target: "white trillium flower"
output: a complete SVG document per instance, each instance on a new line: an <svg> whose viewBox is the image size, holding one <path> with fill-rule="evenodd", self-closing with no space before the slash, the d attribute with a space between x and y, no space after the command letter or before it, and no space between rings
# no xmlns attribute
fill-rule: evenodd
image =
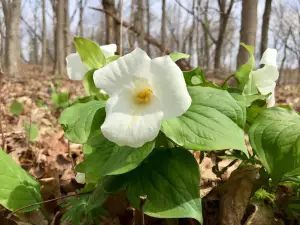
<svg viewBox="0 0 300 225"><path fill-rule="evenodd" d="M275 49L268 48L263 54L262 59L261 57L260 65L265 65L261 68L251 72L250 77L251 81L248 81L253 83L262 95L266 95L270 93L272 94L267 98L267 106L272 108L275 104L275 92L276 82L279 76L279 72L277 68L276 57L277 59L277 50Z"/></svg>
<svg viewBox="0 0 300 225"><path fill-rule="evenodd" d="M85 173L77 173L75 177L75 180L78 182L76 183L85 184L86 180L85 182Z"/></svg>
<svg viewBox="0 0 300 225"><path fill-rule="evenodd" d="M74 53L72 53L66 57L67 67L67 73L70 79L73 80L82 80L85 74L89 71L88 69L83 63L78 52ZM102 52L106 58L115 55L117 48L116 44L110 44L108 45L100 46Z"/></svg>
<svg viewBox="0 0 300 225"><path fill-rule="evenodd" d="M109 140L121 146L140 147L146 143L155 139L159 132L161 125L161 120L165 120L175 118L183 114L190 106L192 101L186 86L182 71L172 60L169 56L159 57L151 60L143 50L136 48L134 51L126 55L98 70L94 72L94 80L96 87L103 89L110 97L106 104L106 117L101 129L104 136Z"/></svg>

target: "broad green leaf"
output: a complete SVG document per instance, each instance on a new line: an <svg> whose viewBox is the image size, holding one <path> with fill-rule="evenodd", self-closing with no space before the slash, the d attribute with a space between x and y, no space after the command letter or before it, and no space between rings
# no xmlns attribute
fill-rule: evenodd
<svg viewBox="0 0 300 225"><path fill-rule="evenodd" d="M244 139L244 133L243 129L246 121L246 111L245 107L238 103L227 91L209 87L189 87L188 90L192 99L192 103L189 109L181 116L175 119L163 121L162 126L162 131L177 144L191 150L203 150L207 151L212 150L222 150L231 148L243 151L246 154L248 154Z"/></svg>
<svg viewBox="0 0 300 225"><path fill-rule="evenodd" d="M250 107L247 108L247 124L251 125L252 124L259 113L266 108L266 102L263 100L257 100L253 102Z"/></svg>
<svg viewBox="0 0 300 225"><path fill-rule="evenodd" d="M277 182L286 174L293 171L298 170L300 176L300 161L299 157L300 151L300 116L295 111L284 108L275 107L266 109L259 113L249 130L249 135L251 146L258 156L261 162L275 182Z"/></svg>
<svg viewBox="0 0 300 225"><path fill-rule="evenodd" d="M0 185L0 204L11 211L16 210L25 206L36 203L41 201L40 188L39 183L33 178L25 171L8 155L4 151L0 151L0 180L1 184ZM35 206L27 209L22 212L28 211L32 211L40 206Z"/></svg>
<svg viewBox="0 0 300 225"><path fill-rule="evenodd" d="M99 101L93 100L86 103L78 103L64 110L61 115L59 119L59 123L63 126L65 132L65 136L72 142L77 143L85 143L93 132L100 129L100 127L105 117L105 111L104 109L105 105L105 101Z"/></svg>
<svg viewBox="0 0 300 225"><path fill-rule="evenodd" d="M199 165L191 153L187 150L180 148L174 148L170 149L155 149L148 159L137 168L129 173L124 175L127 177L127 183L126 188L128 198L135 207L139 209L139 197L147 195L147 200L145 204L144 210L147 215L159 218L193 218L202 223L202 209L199 189L200 181L200 176Z"/></svg>
<svg viewBox="0 0 300 225"><path fill-rule="evenodd" d="M13 115L18 116L23 112L23 105L19 102L16 100L14 100L10 106L10 111Z"/></svg>
<svg viewBox="0 0 300 225"><path fill-rule="evenodd" d="M107 58L106 59L106 64L108 64L120 58L120 56L118 55L113 55L115 56L111 56Z"/></svg>
<svg viewBox="0 0 300 225"><path fill-rule="evenodd" d="M108 141L100 132L96 132L87 142L84 147L84 152L90 151L85 155L85 162L84 160L85 168L86 178L88 182L96 182L102 178L106 175L113 175L125 173L137 167L151 152L154 147L155 143L154 141L146 143L145 145L139 148L133 148L126 146L121 147L112 142Z"/></svg>
<svg viewBox="0 0 300 225"><path fill-rule="evenodd" d="M254 50L253 46L250 46L243 43L240 44L249 52L249 58L248 62L244 64L238 68L235 74L235 76L239 83L238 87L240 87L238 88L246 93L244 94L249 94L253 93L254 94L258 93L256 88L254 85L250 84L247 85L246 90L244 90L245 87L249 80L251 82L252 80L250 76L251 76L251 72L255 65Z"/></svg>
<svg viewBox="0 0 300 225"><path fill-rule="evenodd" d="M183 71L184 78L187 85L188 86L195 86L205 82L204 74L203 70L199 67L196 68L190 71Z"/></svg>
<svg viewBox="0 0 300 225"><path fill-rule="evenodd" d="M188 54L186 54L178 52L173 52L175 53L172 53L169 55L174 62L175 62L182 59L186 59L190 57L190 55Z"/></svg>
<svg viewBox="0 0 300 225"><path fill-rule="evenodd" d="M29 136L29 141L34 142L35 140L38 136L38 128L36 124L31 123L31 124L26 121L24 121L24 126L26 134L27 139Z"/></svg>
<svg viewBox="0 0 300 225"><path fill-rule="evenodd" d="M80 56L82 61L87 67L90 70L94 69L98 69L102 67L106 64L106 60L104 55L101 50L100 46L96 43L88 39L76 36L74 38L74 42L76 49Z"/></svg>

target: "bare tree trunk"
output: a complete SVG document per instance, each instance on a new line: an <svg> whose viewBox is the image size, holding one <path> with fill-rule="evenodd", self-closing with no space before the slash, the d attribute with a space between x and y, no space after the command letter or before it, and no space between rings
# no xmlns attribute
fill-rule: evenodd
<svg viewBox="0 0 300 225"><path fill-rule="evenodd" d="M144 7L143 0L138 0L138 4L137 19L137 26L140 31L140 35L138 37L138 44L140 48L144 49L144 39L145 35L144 26Z"/></svg>
<svg viewBox="0 0 300 225"><path fill-rule="evenodd" d="M64 0L64 37L65 53L65 57L70 54L71 50L70 47L71 47L70 43L69 32L69 0Z"/></svg>
<svg viewBox="0 0 300 225"><path fill-rule="evenodd" d="M106 44L108 44L115 43L116 39L116 34L115 30L116 26L115 25L115 21L112 17L107 14L106 15ZM102 3L105 10L110 13L114 15L115 15L116 11L115 6L115 1L113 0L102 0Z"/></svg>
<svg viewBox="0 0 300 225"><path fill-rule="evenodd" d="M9 1L1 0L2 4L3 12L5 19L6 32L5 47L5 65L8 69L8 73L12 79L14 79L18 80L20 77L19 69L20 63L20 54L21 56L20 49L19 31L20 19L20 14L21 0L15 0Z"/></svg>
<svg viewBox="0 0 300 225"><path fill-rule="evenodd" d="M242 20L240 34L240 42L242 42L248 45L251 45L255 47L256 41L257 20L257 12L258 0L243 0L242 7ZM237 58L237 67L238 67L246 62L249 56L247 52L242 45L239 48L239 52Z"/></svg>
<svg viewBox="0 0 300 225"><path fill-rule="evenodd" d="M261 38L260 53L261 58L263 53L267 48L268 46L268 36L269 24L272 7L272 0L266 0L265 5L264 13L263 16L263 20L261 34Z"/></svg>
<svg viewBox="0 0 300 225"><path fill-rule="evenodd" d="M79 36L83 37L83 13L84 9L83 4L83 0L80 0L79 3L79 23L78 21L79 27Z"/></svg>
<svg viewBox="0 0 300 225"><path fill-rule="evenodd" d="M166 0L162 0L162 12L161 27L161 45L165 47L166 47ZM164 54L162 51L162 55Z"/></svg>
<svg viewBox="0 0 300 225"><path fill-rule="evenodd" d="M150 10L150 3L149 1L151 0L146 0L147 17L147 36L150 36L151 17ZM148 41L147 44L147 52L150 57L151 55L150 45Z"/></svg>
<svg viewBox="0 0 300 225"><path fill-rule="evenodd" d="M216 43L215 56L215 60L214 65L215 69L220 69L220 63L222 46L226 30L226 29L233 4L234 4L234 0L230 0L230 2L227 11L226 8L226 0L220 0L218 1L220 12L220 19L219 32L218 37ZM258 0L254 0L256 1Z"/></svg>
<svg viewBox="0 0 300 225"><path fill-rule="evenodd" d="M65 59L65 53L63 50L65 46L64 43L64 0L57 0L56 9L56 16L57 20L56 25L56 46L55 44L56 49L55 54L56 52L55 63L55 69L54 73L57 75L63 75L64 73L64 66L65 62L64 57Z"/></svg>
<svg viewBox="0 0 300 225"><path fill-rule="evenodd" d="M47 61L47 48L46 31L46 9L45 0L42 0L42 72L44 72L46 71Z"/></svg>

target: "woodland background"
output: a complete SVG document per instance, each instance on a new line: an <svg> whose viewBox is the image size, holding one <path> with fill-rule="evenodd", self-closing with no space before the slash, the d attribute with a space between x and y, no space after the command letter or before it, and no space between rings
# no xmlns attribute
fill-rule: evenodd
<svg viewBox="0 0 300 225"><path fill-rule="evenodd" d="M118 53L126 54L137 46L145 49L151 57L176 51L187 53L193 55L190 59L184 62L186 67L194 67L199 66L215 75L223 75L231 72L247 60L247 52L238 44L242 42L256 46L256 54L258 59L267 47L275 48L279 51L278 64L282 75L279 83L289 83L298 82L300 70L300 0L172 0L15 0L1 0L0 21L0 68L7 68L7 74L12 77L20 77L20 64L27 64L41 65L41 71L45 71L47 66L53 66L54 74L65 74L65 56L74 51L73 36L77 35L92 39L102 45L116 42L118 46Z"/></svg>
<svg viewBox="0 0 300 225"><path fill-rule="evenodd" d="M184 71L200 66L209 79L219 83L233 73L237 67L247 61L248 53L240 46L240 42L255 46L256 51L257 65L262 54L267 47L276 48L278 52L277 64L280 71L280 76L276 90L276 104L289 104L299 112L300 100L299 92L300 74L300 0L0 0L0 147L5 151L19 164L40 182L43 200L48 200L72 194L82 186L75 181L74 166L83 160L81 145L68 142L64 137L64 133L57 120L62 110L75 98L85 96L81 81L72 81L67 78L65 67L65 57L74 51L73 36L78 35L91 39L102 45L114 43L118 44L118 54L123 55L129 52L137 46L143 48L152 58L177 51L192 55L188 60L181 60L177 63ZM201 180L200 193L202 197L206 196L213 188L226 181L239 163L231 164L230 160L217 161L213 151L206 155L200 164ZM46 218L38 211L7 219L6 217L10 212L0 206L0 225L55 225L69 224L60 220L66 210L59 206L67 200L60 199L44 205L51 218ZM129 203L119 204L127 200L121 195L110 199L105 203L111 215L102 218L104 224L132 224L134 220ZM245 193L245 189L238 184L229 184L234 193ZM16 100L22 105L18 115L12 113L11 106ZM216 176L213 169L217 162L219 169L225 168L223 176ZM177 224L196 224L188 219ZM35 127L35 138L31 141L32 127ZM31 130L29 135L25 123L30 124ZM286 218L283 204L282 211L282 218ZM212 221L204 224L214 224L215 218L213 214ZM300 217L293 224L300 224ZM199 161L199 154L195 152L195 157ZM264 222L269 223L267 215ZM240 177L247 177L243 173ZM243 198L236 201L243 202ZM260 217L260 224L264 224Z"/></svg>

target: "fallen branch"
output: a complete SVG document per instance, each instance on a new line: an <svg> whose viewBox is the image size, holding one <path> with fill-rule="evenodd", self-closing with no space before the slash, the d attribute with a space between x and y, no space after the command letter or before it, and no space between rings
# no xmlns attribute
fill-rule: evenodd
<svg viewBox="0 0 300 225"><path fill-rule="evenodd" d="M134 26L127 22L123 20L122 20L112 13L100 8L90 7L89 7L90 9L102 12L112 17L118 24L123 26L129 29L135 33L135 34L140 35L141 32ZM160 44L155 38L150 35L145 35L144 40L158 48L159 50L168 54L172 53L172 50L168 49L164 49L166 48ZM192 69L191 65L185 60L181 60L177 62L179 66L182 70L188 70Z"/></svg>

